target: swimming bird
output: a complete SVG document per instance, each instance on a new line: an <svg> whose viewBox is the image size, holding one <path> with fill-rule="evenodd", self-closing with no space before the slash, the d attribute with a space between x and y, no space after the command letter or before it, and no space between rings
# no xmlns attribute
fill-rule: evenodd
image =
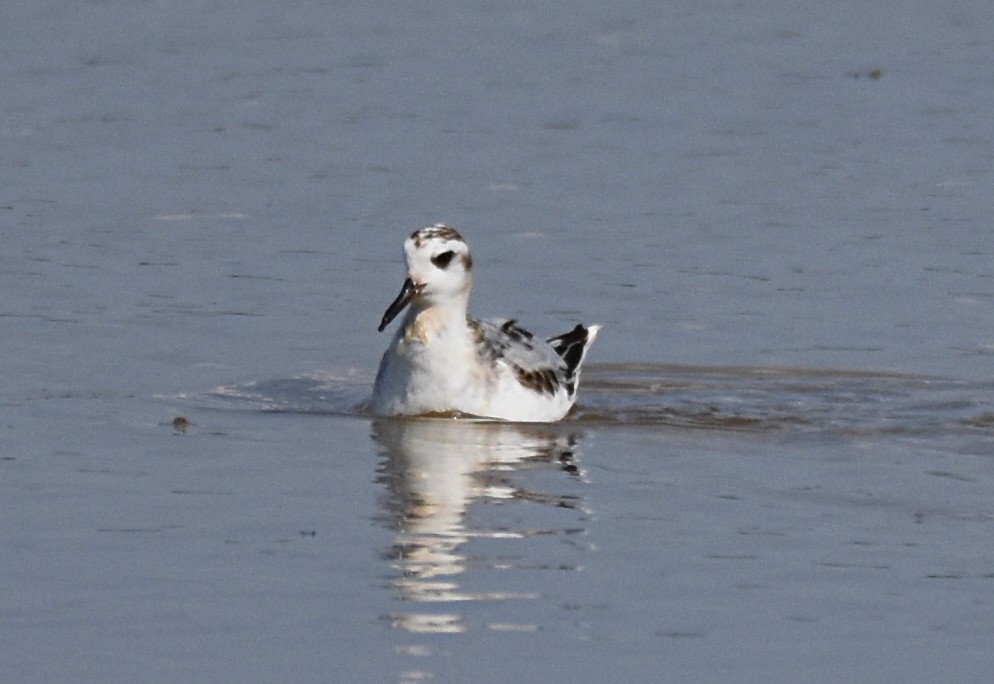
<svg viewBox="0 0 994 684"><path fill-rule="evenodd" d="M520 422L553 422L564 417L576 401L581 365L601 326L576 326L569 332L541 341L512 320L478 320L467 315L472 279L473 262L468 245L456 230L440 223L415 231L403 244L407 274L399 295L387 308L377 330L382 332L406 307L410 307L382 358L376 377L370 407L375 415L415 415L449 413Z"/></svg>

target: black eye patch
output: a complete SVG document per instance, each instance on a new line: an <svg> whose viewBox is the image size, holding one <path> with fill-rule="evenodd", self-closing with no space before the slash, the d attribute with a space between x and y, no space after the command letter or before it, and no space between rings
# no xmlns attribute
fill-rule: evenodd
<svg viewBox="0 0 994 684"><path fill-rule="evenodd" d="M437 268L444 269L448 267L455 255L455 253L450 250L431 257L431 261Z"/></svg>

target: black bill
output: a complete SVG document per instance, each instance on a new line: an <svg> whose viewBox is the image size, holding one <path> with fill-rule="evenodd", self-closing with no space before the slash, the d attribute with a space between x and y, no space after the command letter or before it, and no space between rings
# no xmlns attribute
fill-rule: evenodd
<svg viewBox="0 0 994 684"><path fill-rule="evenodd" d="M394 301L388 307L378 327L378 332L382 332L389 323L409 304L412 299L420 293L424 286L415 284L411 278L407 278L402 287L401 291Z"/></svg>

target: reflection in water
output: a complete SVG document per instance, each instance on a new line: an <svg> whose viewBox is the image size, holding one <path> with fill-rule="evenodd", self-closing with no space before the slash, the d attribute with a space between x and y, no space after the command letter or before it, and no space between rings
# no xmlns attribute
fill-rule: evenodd
<svg viewBox="0 0 994 684"><path fill-rule="evenodd" d="M462 615L453 607L460 602L539 598L537 592L467 591L460 585L460 576L467 571L467 556L462 547L474 538L518 539L549 532L526 529L478 530L467 527L466 510L477 499L538 501L560 508L581 509L581 502L576 496L539 494L511 484L511 472L534 463L553 463L572 477L582 477L573 459L578 432L559 426L526 425L454 419L386 419L374 421L372 435L386 457L380 469L380 480L388 489L384 504L391 526L397 530L390 558L398 574L392 585L401 600L414 603L445 604L450 610L419 611L412 610L389 616L394 627L408 632L458 633L466 630ZM520 625L514 628L532 629L536 626Z"/></svg>

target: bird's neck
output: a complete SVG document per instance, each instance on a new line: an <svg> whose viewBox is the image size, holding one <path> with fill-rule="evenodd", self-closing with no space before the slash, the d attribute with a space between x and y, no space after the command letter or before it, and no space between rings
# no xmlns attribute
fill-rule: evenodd
<svg viewBox="0 0 994 684"><path fill-rule="evenodd" d="M463 334L468 334L466 323L468 297L459 297L447 300L443 303L419 302L410 309L405 320L404 329L404 337L409 340L416 339L426 346L443 336Z"/></svg>

